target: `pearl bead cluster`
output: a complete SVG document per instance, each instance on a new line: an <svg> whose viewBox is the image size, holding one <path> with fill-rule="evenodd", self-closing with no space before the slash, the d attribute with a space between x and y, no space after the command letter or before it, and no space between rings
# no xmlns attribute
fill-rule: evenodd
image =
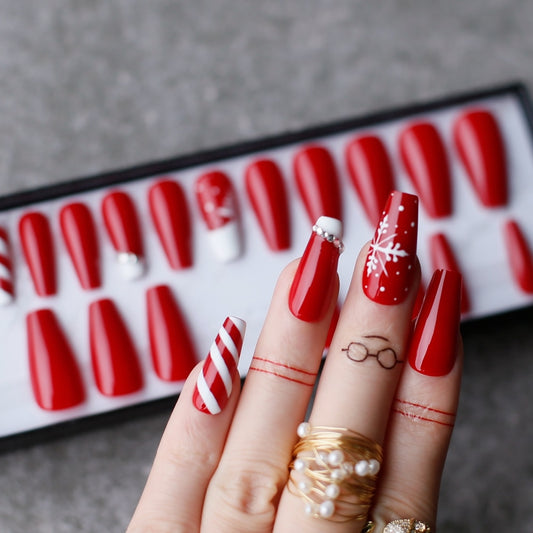
<svg viewBox="0 0 533 533"><path fill-rule="evenodd" d="M344 245L341 239L334 235L327 232L321 227L316 224L312 227L312 231L318 235L334 245L338 249L340 255L344 250Z"/></svg>

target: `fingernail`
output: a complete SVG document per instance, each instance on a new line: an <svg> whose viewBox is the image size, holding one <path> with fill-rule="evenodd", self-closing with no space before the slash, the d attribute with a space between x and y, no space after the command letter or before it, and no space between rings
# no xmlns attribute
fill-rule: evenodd
<svg viewBox="0 0 533 533"><path fill-rule="evenodd" d="M326 148L319 146L308 146L296 153L293 163L296 185L303 202L311 223L324 216L342 220L342 206L338 174L331 154Z"/></svg>
<svg viewBox="0 0 533 533"><path fill-rule="evenodd" d="M515 282L520 287L522 291L529 294L533 293L533 255L525 236L519 224L514 220L508 220L504 226L504 238L506 247L508 262Z"/></svg>
<svg viewBox="0 0 533 533"><path fill-rule="evenodd" d="M89 307L89 327L90 345L92 366L96 384L101 393L106 396L118 396L135 392L143 387L143 378L136 351L129 333L123 320L113 301L109 299L103 299L91 303Z"/></svg>
<svg viewBox="0 0 533 533"><path fill-rule="evenodd" d="M423 206L430 217L437 218L449 216L452 212L451 180L448 159L443 142L438 131L430 122L419 122L410 125L401 132L399 140L401 155L404 165Z"/></svg>
<svg viewBox="0 0 533 533"><path fill-rule="evenodd" d="M195 389L193 393L193 404L200 411L210 414L216 414L222 411L226 405L231 394L233 386L233 381L237 373L237 366L242 347L246 324L243 320L230 316L225 321L219 331L198 377Z"/></svg>
<svg viewBox="0 0 533 533"><path fill-rule="evenodd" d="M10 303L14 300L13 270L11 250L8 234L4 228L0 227L0 305L6 305Z"/></svg>
<svg viewBox="0 0 533 533"><path fill-rule="evenodd" d="M505 148L499 126L493 114L488 111L479 109L466 112L459 116L453 125L453 134L456 148L463 163L470 181L482 204L488 207L503 206L507 204L508 197L507 178L507 166Z"/></svg>
<svg viewBox="0 0 533 533"><path fill-rule="evenodd" d="M36 402L44 410L58 410L70 408L84 402L85 394L80 372L73 352L61 327L54 313L48 309L42 309L28 313L26 317L29 365L32 388Z"/></svg>
<svg viewBox="0 0 533 533"><path fill-rule="evenodd" d="M342 240L342 223L337 219L323 216L319 218L313 228L312 234L296 271L289 293L289 309L295 317L307 322L315 322L323 318L330 305L335 286L338 260L343 249Z"/></svg>
<svg viewBox="0 0 533 533"><path fill-rule="evenodd" d="M416 259L417 233L418 199L415 195L394 191L389 196L369 249L363 274L363 289L368 298L380 304L393 305L401 303L406 297L414 280L415 263Z"/></svg>
<svg viewBox="0 0 533 533"><path fill-rule="evenodd" d="M212 171L201 176L196 180L195 187L196 198L203 218L208 229L207 235L211 249L217 259L222 262L232 261L241 255L242 249L236 193L230 180L227 175L219 171Z"/></svg>
<svg viewBox="0 0 533 533"><path fill-rule="evenodd" d="M99 253L95 227L92 215L90 211L86 205L81 203L73 203L65 206L61 209L59 214L60 222L63 238L70 256L82 288L86 290L97 288L101 285L99 263Z"/></svg>
<svg viewBox="0 0 533 533"><path fill-rule="evenodd" d="M22 216L19 222L19 234L25 259L31 274L36 293L40 296L46 296L55 295L57 288L56 284L55 255L51 232L48 220L41 212L31 212Z"/></svg>
<svg viewBox="0 0 533 533"><path fill-rule="evenodd" d="M461 275L456 272L444 270L435 271L427 289L425 299L414 329L407 358L412 368L422 374L429 376L443 376L448 374L455 365L457 336L460 318Z"/></svg>
<svg viewBox="0 0 533 533"><path fill-rule="evenodd" d="M104 197L102 203L102 213L104 222L112 244L117 254L116 259L119 266L121 275L127 280L135 280L142 276L145 270L144 254L139 222L134 204L130 196L123 191L114 191Z"/></svg>
<svg viewBox="0 0 533 533"><path fill-rule="evenodd" d="M170 180L163 180L152 186L149 191L149 203L151 215L169 264L172 269L178 270L192 266L191 237L191 229L189 212L185 195L182 188L177 182Z"/></svg>
<svg viewBox="0 0 533 533"><path fill-rule="evenodd" d="M382 211L390 193L394 188L394 180L391 162L385 146L379 137L369 135L356 138L347 144L345 155L347 166L352 183L361 201L368 219L373 226L377 225Z"/></svg>
<svg viewBox="0 0 533 533"><path fill-rule="evenodd" d="M430 254L433 270L441 269L458 272L462 277L461 302L461 313L467 313L470 309L470 301L463 275L451 246L448 240L444 234L439 233L431 236L429 242L429 246Z"/></svg>
<svg viewBox="0 0 533 533"><path fill-rule="evenodd" d="M185 319L169 287L164 285L160 285L146 290L148 326L152 363L157 376L164 381L178 381L186 378L196 363L196 351Z"/></svg>
<svg viewBox="0 0 533 533"><path fill-rule="evenodd" d="M291 227L286 188L280 169L274 161L266 159L253 161L247 168L245 174L245 181L247 194L268 246L272 251L280 251L290 248Z"/></svg>

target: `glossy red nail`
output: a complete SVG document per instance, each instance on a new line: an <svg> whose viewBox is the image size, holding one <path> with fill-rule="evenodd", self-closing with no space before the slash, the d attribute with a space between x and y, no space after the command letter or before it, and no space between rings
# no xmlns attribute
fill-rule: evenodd
<svg viewBox="0 0 533 533"><path fill-rule="evenodd" d="M149 205L152 218L170 266L176 270L192 266L191 236L191 228L189 210L183 189L177 182L170 180L162 180L152 186L149 191Z"/></svg>
<svg viewBox="0 0 533 533"><path fill-rule="evenodd" d="M458 272L462 277L461 302L461 312L466 313L470 311L470 300L462 272L452 248L448 240L444 234L440 233L431 236L429 242L429 249L433 270L441 269Z"/></svg>
<svg viewBox="0 0 533 533"><path fill-rule="evenodd" d="M237 201L235 190L229 178L225 173L218 171L213 171L202 175L195 181L195 191L197 202L204 220L207 226L209 244L215 256L219 261L226 262L234 260L241 255L242 248Z"/></svg>
<svg viewBox="0 0 533 533"><path fill-rule="evenodd" d="M307 146L296 153L293 163L294 174L298 191L302 199L311 223L315 222L321 215L342 220L342 206L338 174L331 154L326 148L319 146Z"/></svg>
<svg viewBox="0 0 533 533"><path fill-rule="evenodd" d="M512 274L517 285L526 293L533 294L533 257L532 252L527 240L518 223L514 220L508 220L504 226L504 237L507 251L508 261Z"/></svg>
<svg viewBox="0 0 533 533"><path fill-rule="evenodd" d="M36 402L44 410L59 410L69 408L84 402L85 398L84 388L81 376L74 354L60 325L54 313L48 309L42 309L28 313L26 319L29 365L32 388Z"/></svg>
<svg viewBox="0 0 533 533"><path fill-rule="evenodd" d="M104 223L113 246L117 254L116 259L123 277L129 280L137 279L143 275L145 268L143 245L137 212L130 196L123 191L114 191L105 195L102 202L102 212Z"/></svg>
<svg viewBox="0 0 533 533"><path fill-rule="evenodd" d="M427 289L425 298L411 340L407 358L412 368L422 374L429 376L443 376L448 374L455 364L457 348L457 338L460 316L461 275L457 272L442 270L435 271Z"/></svg>
<svg viewBox="0 0 533 533"><path fill-rule="evenodd" d="M368 219L373 226L377 225L382 211L390 193L394 188L394 180L391 162L384 144L379 137L372 135L366 135L354 139L347 144L345 155L346 163L352 183L361 201Z"/></svg>
<svg viewBox="0 0 533 533"><path fill-rule="evenodd" d="M291 229L287 193L283 177L278 166L274 161L267 159L261 159L253 162L247 167L245 174L245 181L247 194L269 248L274 251L280 251L290 248Z"/></svg>
<svg viewBox="0 0 533 533"><path fill-rule="evenodd" d="M309 241L297 269L289 293L289 308L294 316L307 322L316 322L323 318L330 305L336 281L338 258L343 249L342 240L342 224L339 220L329 217L320 217L315 224Z"/></svg>
<svg viewBox="0 0 533 533"><path fill-rule="evenodd" d="M56 281L55 254L53 246L52 236L48 220L45 215L39 212L31 212L22 216L19 222L19 234L25 259L31 274L36 293L40 296L47 296L54 295L57 290Z"/></svg>
<svg viewBox="0 0 533 533"><path fill-rule="evenodd" d="M244 321L235 317L228 317L219 331L201 371L198 377L192 400L195 407L202 412L210 414L218 414L226 405L231 394L233 386L233 381L237 373L237 366L243 342L246 325Z"/></svg>
<svg viewBox="0 0 533 533"><path fill-rule="evenodd" d="M185 379L197 362L195 349L189 329L182 313L168 286L161 285L151 288L146 292L148 328L152 363L157 376L164 381L177 381Z"/></svg>
<svg viewBox="0 0 533 533"><path fill-rule="evenodd" d="M452 213L451 179L447 154L441 137L435 126L427 122L418 122L408 126L401 132L399 140L400 152L404 165L423 206L430 217L437 218L448 216Z"/></svg>
<svg viewBox="0 0 533 533"><path fill-rule="evenodd" d="M99 261L99 252L95 227L92 215L88 207L82 203L72 203L63 207L60 211L59 217L63 238L70 256L82 288L86 290L97 288L101 285Z"/></svg>
<svg viewBox="0 0 533 533"><path fill-rule="evenodd" d="M380 304L393 305L398 304L405 299L413 282L416 257L418 205L418 199L415 195L394 191L389 196L369 249L362 280L364 292L370 299Z"/></svg>
<svg viewBox="0 0 533 533"><path fill-rule="evenodd" d="M508 200L508 189L506 151L498 123L492 113L486 110L476 109L461 114L454 123L453 134L456 148L465 167L470 181L482 204L488 207L505 206Z"/></svg>
<svg viewBox="0 0 533 533"><path fill-rule="evenodd" d="M12 302L14 298L13 270L12 257L10 243L7 231L4 228L0 227L0 306L6 305Z"/></svg>
<svg viewBox="0 0 533 533"><path fill-rule="evenodd" d="M104 396L115 396L127 394L140 390L143 386L143 377L137 354L129 333L117 308L111 299L103 299L91 303L89 307L89 330L92 367L97 387Z"/></svg>

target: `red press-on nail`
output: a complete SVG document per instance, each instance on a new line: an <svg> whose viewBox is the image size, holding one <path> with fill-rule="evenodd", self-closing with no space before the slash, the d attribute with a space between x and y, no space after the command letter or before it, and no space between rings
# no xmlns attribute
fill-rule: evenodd
<svg viewBox="0 0 533 533"><path fill-rule="evenodd" d="M88 290L96 288L101 285L99 265L99 252L95 227L92 215L88 207L82 203L71 203L62 208L59 215L61 228L64 240L81 285L83 289Z"/></svg>
<svg viewBox="0 0 533 533"><path fill-rule="evenodd" d="M140 390L143 386L143 378L136 351L129 333L117 308L111 299L103 299L91 303L89 307L89 327L91 358L94 377L98 388L103 395L110 396L124 395Z"/></svg>
<svg viewBox="0 0 533 533"><path fill-rule="evenodd" d="M342 251L342 223L337 219L329 217L319 217L313 228L312 234L296 271L289 293L289 308L294 316L307 322L316 322L323 318L330 304L334 289L339 256Z"/></svg>
<svg viewBox="0 0 533 533"><path fill-rule="evenodd" d="M57 290L56 282L55 259L52 237L49 222L45 215L39 212L31 212L22 216L19 222L19 234L25 259L30 271L36 293L40 296L47 296L54 295Z"/></svg>
<svg viewBox="0 0 533 533"><path fill-rule="evenodd" d="M149 205L152 218L170 266L176 270L192 266L191 235L191 226L188 206L183 189L177 182L170 180L162 180L152 186L149 191Z"/></svg>
<svg viewBox="0 0 533 533"><path fill-rule="evenodd" d="M269 248L274 251L280 251L290 248L290 242L291 228L287 194L285 184L280 169L274 161L267 159L253 161L247 168L245 174L245 181L247 194Z"/></svg>
<svg viewBox="0 0 533 533"><path fill-rule="evenodd" d="M507 250L508 262L513 276L516 283L524 292L529 294L533 293L533 255L525 236L517 222L513 220L508 220L504 226L504 236Z"/></svg>
<svg viewBox="0 0 533 533"><path fill-rule="evenodd" d="M442 270L435 271L427 289L425 298L411 340L407 358L412 368L422 374L430 376L443 376L448 374L454 366L456 355L457 332L459 327L460 311L461 275L457 272Z"/></svg>
<svg viewBox="0 0 533 533"><path fill-rule="evenodd" d="M313 224L321 215L342 220L342 206L338 174L331 154L326 148L319 146L309 146L300 150L294 157L293 166L297 188L302 199L310 220Z"/></svg>
<svg viewBox="0 0 533 533"><path fill-rule="evenodd" d="M0 227L0 305L6 305L12 302L14 298L13 269L11 251L9 239L7 231L4 228Z"/></svg>
<svg viewBox="0 0 533 533"><path fill-rule="evenodd" d="M122 275L125 279L132 280L137 279L143 275L145 269L143 245L137 212L130 196L123 191L113 191L104 196L102 203L102 215L108 233L114 248L117 254L116 258Z"/></svg>
<svg viewBox="0 0 533 533"><path fill-rule="evenodd" d="M508 199L507 165L505 147L498 123L492 113L486 110L479 109L466 112L459 116L453 125L453 134L456 148L465 167L470 181L482 204L488 207L505 206Z"/></svg>
<svg viewBox="0 0 533 533"><path fill-rule="evenodd" d="M373 226L377 225L382 211L390 193L394 188L394 180L391 162L384 144L379 137L371 135L357 137L348 143L345 154L347 166L352 183L361 201L368 219Z"/></svg>
<svg viewBox="0 0 533 533"><path fill-rule="evenodd" d="M26 318L30 375L33 392L36 402L44 410L59 410L72 407L84 402L85 398L84 387L78 366L72 350L62 329L54 313L47 308L29 313Z"/></svg>
<svg viewBox="0 0 533 533"><path fill-rule="evenodd" d="M185 379L197 362L195 348L184 317L168 286L162 285L148 289L146 293L148 326L152 363L158 377L165 381L176 381Z"/></svg>
<svg viewBox="0 0 533 533"><path fill-rule="evenodd" d="M462 275L457 259L449 242L445 235L441 233L431 235L429 242L429 247L432 266L434 270L441 269L458 272ZM470 301L464 278L464 276L462 276L461 303L461 312L466 313L470 311Z"/></svg>
<svg viewBox="0 0 533 533"><path fill-rule="evenodd" d="M403 301L406 297L413 282L416 257L418 206L418 198L414 195L394 191L390 195L370 246L366 261L362 283L365 294L372 300L380 304L395 305Z"/></svg>
<svg viewBox="0 0 533 533"><path fill-rule="evenodd" d="M220 171L213 171L202 175L195 181L195 192L198 205L208 229L208 235L209 244L215 256L219 261L226 262L231 261L240 256L242 250L237 201L236 193L228 176Z"/></svg>
<svg viewBox="0 0 533 533"><path fill-rule="evenodd" d="M408 126L401 132L399 140L400 152L404 165L423 206L430 217L437 218L448 216L452 213L451 179L447 154L441 137L435 126L427 122L418 122Z"/></svg>

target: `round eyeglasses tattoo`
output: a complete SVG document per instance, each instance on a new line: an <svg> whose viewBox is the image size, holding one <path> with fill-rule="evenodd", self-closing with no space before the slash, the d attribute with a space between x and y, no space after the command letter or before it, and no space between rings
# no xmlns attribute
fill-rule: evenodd
<svg viewBox="0 0 533 533"><path fill-rule="evenodd" d="M347 357L354 362L364 362L369 357L375 357L381 367L385 369L393 369L398 363L402 363L403 361L398 360L396 353L392 348L386 348L372 354L368 349L366 345L360 342L350 342L347 348L343 348L342 351L346 352Z"/></svg>

